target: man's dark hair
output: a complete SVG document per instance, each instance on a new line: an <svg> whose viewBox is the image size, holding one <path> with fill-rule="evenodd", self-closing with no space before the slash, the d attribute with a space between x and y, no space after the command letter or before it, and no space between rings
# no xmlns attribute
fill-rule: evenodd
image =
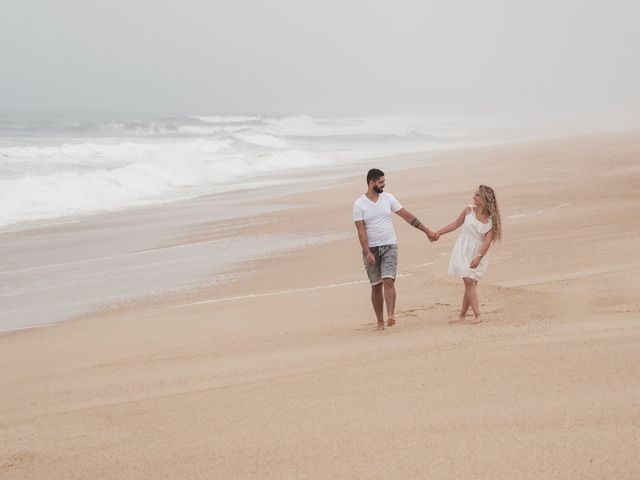
<svg viewBox="0 0 640 480"><path fill-rule="evenodd" d="M384 172L378 169L374 168L367 173L367 185L368 185L370 181L376 181L380 178L384 176Z"/></svg>

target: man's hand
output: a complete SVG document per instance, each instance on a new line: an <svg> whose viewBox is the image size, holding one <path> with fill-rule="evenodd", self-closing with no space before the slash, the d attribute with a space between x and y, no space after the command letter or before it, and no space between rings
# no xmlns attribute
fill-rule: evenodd
<svg viewBox="0 0 640 480"><path fill-rule="evenodd" d="M476 256L472 261L470 265L470 268L474 269L477 268L477 267L481 261L482 258L480 256Z"/></svg>
<svg viewBox="0 0 640 480"><path fill-rule="evenodd" d="M376 261L375 257L371 251L368 251L366 254L366 258L368 263L373 265L374 263L375 265Z"/></svg>
<svg viewBox="0 0 640 480"><path fill-rule="evenodd" d="M433 242L438 240L439 236L437 232L434 232L428 229L427 236L430 242Z"/></svg>

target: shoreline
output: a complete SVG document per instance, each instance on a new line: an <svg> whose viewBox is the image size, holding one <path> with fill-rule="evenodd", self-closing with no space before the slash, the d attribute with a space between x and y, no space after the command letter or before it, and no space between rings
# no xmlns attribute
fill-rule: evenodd
<svg viewBox="0 0 640 480"><path fill-rule="evenodd" d="M261 216L298 208L300 204L278 200L304 195L310 191L319 192L328 190L335 181L343 182L345 177L350 178L361 165L375 161L393 164L398 171L413 168L418 164L427 165L431 157L457 151L457 149L404 154L355 162L329 169L307 168L289 175L282 185L271 185L265 188L251 188L206 195L170 203L136 207L124 210L94 215L37 221L23 228L0 230L0 245L6 251L25 242L32 242L47 248L47 239L62 236L64 245L75 245L75 249L83 251L82 257L43 266L32 260L29 250L16 249L16 255L28 258L18 265L8 264L0 274L9 278L8 283L27 283L32 280L20 278L20 273L34 270L37 276L47 276L47 270L73 268L73 264L110 262L105 264L107 270L120 257L148 251L166 252L171 248L194 247L217 241L222 241L235 231L244 231L243 221L255 226ZM131 294L118 293L112 298L96 299L81 310L60 311L52 321L47 316L27 323L23 321L3 325L1 318L9 316L17 310L0 311L0 335L15 330L38 326L42 322L56 324L98 314L123 305L145 303L162 296L175 296L213 286L243 270L242 263L250 262L255 255L240 256L236 251L234 260L208 269L210 278L191 282L195 274L175 284L165 283L160 292L152 286L132 285L138 291ZM92 250L100 247L100 239L86 232L101 231L107 236L132 235L131 226L137 223L152 225L151 237L163 236L167 240L147 242L139 238L122 248L96 254ZM220 233L204 237L197 232L210 227L219 228ZM289 238L290 249L301 248L294 238ZM68 302L73 302L72 294L63 292L56 299L66 296ZM258 257L270 254L266 244L263 253L257 253ZM162 222L168 226L159 230L155 225ZM318 238L326 237L332 232L320 232ZM111 287L106 282L101 290L108 292ZM241 235L238 240L251 241L250 237ZM188 221L180 222L179 216L188 217ZM281 254L277 248L272 254ZM207 214L197 213L205 209Z"/></svg>
<svg viewBox="0 0 640 480"><path fill-rule="evenodd" d="M448 224L469 201L476 185L483 182L495 188L503 217L504 240L492 246L490 266L478 288L484 320L480 325L446 323L457 314L462 293L460 281L445 274L456 233L433 244L404 222L395 222L400 248L396 326L377 333L350 207L364 187L363 174L346 177L329 189L296 192L271 201L298 207L269 213L269 222L238 225L236 235L352 232L350 236L242 263L243 280L164 297L56 324L56 328L37 328L0 335L3 363L0 427L8 449L0 454L0 476L27 478L195 478L262 479L348 477L377 478L490 478L495 479L634 478L640 474L640 462L635 454L640 422L637 337L640 333L640 308L637 301L639 260L635 252L640 223L640 132L579 137L488 147L443 155L425 167L385 171L388 191L430 228ZM216 223L202 223L194 237L182 236L180 242L215 237Z"/></svg>

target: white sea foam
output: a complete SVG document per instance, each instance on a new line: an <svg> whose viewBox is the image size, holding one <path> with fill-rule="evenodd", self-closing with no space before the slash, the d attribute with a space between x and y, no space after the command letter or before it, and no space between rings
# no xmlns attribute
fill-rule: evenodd
<svg viewBox="0 0 640 480"><path fill-rule="evenodd" d="M367 280L358 280L354 281L329 284L325 284L309 287L291 289L269 292L256 293L239 296L225 297L181 304L169 307L171 309L182 308L186 307L217 303L229 302L248 299L276 296L281 296L320 290L346 287L370 282ZM413 277L415 274L411 273L405 274L398 274L397 278Z"/></svg>
<svg viewBox="0 0 640 480"><path fill-rule="evenodd" d="M288 148L289 144L284 140L273 135L266 134L262 133L238 133L233 137L247 143L270 148L275 148L279 149Z"/></svg>
<svg viewBox="0 0 640 480"><path fill-rule="evenodd" d="M225 124L230 123L244 123L253 121L261 119L257 116L208 116L194 115L190 118L194 118L203 122L217 124L221 123Z"/></svg>
<svg viewBox="0 0 640 480"><path fill-rule="evenodd" d="M507 219L517 219L531 216L535 215L539 215L545 213L545 212L546 211L541 209L534 212L517 214L513 214L508 216ZM562 203L548 210L553 212L572 205L570 204L572 203Z"/></svg>
<svg viewBox="0 0 640 480"><path fill-rule="evenodd" d="M517 219L531 216L535 215L539 215L545 212L544 210L537 210L539 211L529 213L517 214L510 215L506 218L509 219Z"/></svg>
<svg viewBox="0 0 640 480"><path fill-rule="evenodd" d="M374 157L451 147L478 141L481 135L442 121L413 116L360 117L338 118L234 116L198 116L174 118L112 121L82 120L22 121L0 118L0 227L28 221L102 212L187 198L209 193L252 186L259 179L261 185L282 181L283 175L304 168L325 168Z"/></svg>

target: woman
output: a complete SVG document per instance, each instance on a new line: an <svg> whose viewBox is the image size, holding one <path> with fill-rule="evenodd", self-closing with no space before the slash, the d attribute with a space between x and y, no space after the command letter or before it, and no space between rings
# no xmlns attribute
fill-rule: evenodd
<svg viewBox="0 0 640 480"><path fill-rule="evenodd" d="M463 229L455 244L451 257L449 267L449 273L462 278L465 290L463 298L461 311L457 322L465 319L469 306L473 310L474 316L472 323L481 323L481 316L476 287L479 280L486 271L488 264L488 251L493 242L500 240L502 235L500 214L494 190L488 186L480 185L474 194L473 198L474 204L466 207L454 221L436 232L436 240L441 235L451 232L464 225Z"/></svg>

